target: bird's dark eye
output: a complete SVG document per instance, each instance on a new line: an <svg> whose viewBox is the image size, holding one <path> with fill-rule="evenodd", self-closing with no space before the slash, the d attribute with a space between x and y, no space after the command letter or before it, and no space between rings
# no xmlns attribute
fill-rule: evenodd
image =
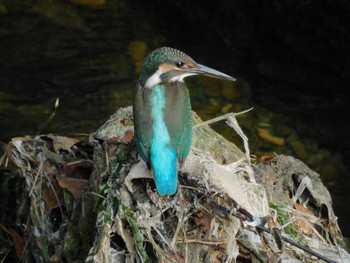
<svg viewBox="0 0 350 263"><path fill-rule="evenodd" d="M176 67L180 68L184 66L184 63L180 61L179 61L177 62L176 63Z"/></svg>

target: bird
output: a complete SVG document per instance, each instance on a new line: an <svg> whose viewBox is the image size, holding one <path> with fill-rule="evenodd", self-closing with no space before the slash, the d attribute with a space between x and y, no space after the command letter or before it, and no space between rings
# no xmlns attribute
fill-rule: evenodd
<svg viewBox="0 0 350 263"><path fill-rule="evenodd" d="M202 75L219 79L234 81L235 78L216 70L197 63L189 56L183 52L173 48L167 47L161 47L150 52L145 58L142 66L138 83L134 97L133 108L133 117L134 123L135 141L139 154L153 172L156 189L160 196L173 195L176 193L178 186L178 168L183 166L183 164L190 151L192 142L192 110L189 93L183 78L198 75Z"/></svg>

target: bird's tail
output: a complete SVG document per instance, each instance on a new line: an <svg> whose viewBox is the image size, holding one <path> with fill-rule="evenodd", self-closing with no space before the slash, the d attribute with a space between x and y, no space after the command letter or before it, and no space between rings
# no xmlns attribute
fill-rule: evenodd
<svg viewBox="0 0 350 263"><path fill-rule="evenodd" d="M176 193L177 187L177 159L176 152L173 148L166 147L166 149L162 149L162 151L157 151L153 152L151 151L151 163L154 173L155 182L158 194L161 196L168 195L172 195Z"/></svg>

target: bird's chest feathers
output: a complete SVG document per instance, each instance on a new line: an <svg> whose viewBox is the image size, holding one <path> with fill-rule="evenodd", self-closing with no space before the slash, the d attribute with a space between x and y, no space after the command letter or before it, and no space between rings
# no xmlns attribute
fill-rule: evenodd
<svg viewBox="0 0 350 263"><path fill-rule="evenodd" d="M168 143L170 142L183 133L184 126L188 117L188 112L190 115L191 112L187 89L183 86L179 86L174 83L166 87L163 85L158 85L152 88L151 92L150 101L150 111L153 124L153 133L158 136L162 140Z"/></svg>
<svg viewBox="0 0 350 263"><path fill-rule="evenodd" d="M160 144L160 143L165 146L165 145L170 143L170 137L168 129L164 119L165 112L166 106L166 101L164 88L160 86L156 86L152 88L151 101L151 116L153 120L153 136L152 140L153 144Z"/></svg>

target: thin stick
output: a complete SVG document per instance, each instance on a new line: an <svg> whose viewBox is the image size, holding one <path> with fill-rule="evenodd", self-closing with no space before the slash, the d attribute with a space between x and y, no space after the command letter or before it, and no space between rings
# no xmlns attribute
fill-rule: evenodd
<svg viewBox="0 0 350 263"><path fill-rule="evenodd" d="M322 255L315 251L304 246L299 244L296 242L284 236L281 236L282 239L286 242L320 259L328 263L337 263L337 262ZM232 210L220 205L209 199L210 203L217 207L219 207L227 213L239 218L243 218L242 217L241 215L237 213L233 213ZM271 234L271 233L270 229L260 225L256 225L255 228L259 229L267 233Z"/></svg>
<svg viewBox="0 0 350 263"><path fill-rule="evenodd" d="M196 243L209 246L215 246L224 245L228 243L224 241L207 241L192 239L188 239L186 240L177 240L177 243L186 243L184 244L192 243Z"/></svg>
<svg viewBox="0 0 350 263"><path fill-rule="evenodd" d="M252 108L236 113L228 113L223 115L206 121L198 124L193 127L196 128L206 125L209 125L219 121L228 119L230 115L232 115L236 116L244 114L254 109L253 106Z"/></svg>

